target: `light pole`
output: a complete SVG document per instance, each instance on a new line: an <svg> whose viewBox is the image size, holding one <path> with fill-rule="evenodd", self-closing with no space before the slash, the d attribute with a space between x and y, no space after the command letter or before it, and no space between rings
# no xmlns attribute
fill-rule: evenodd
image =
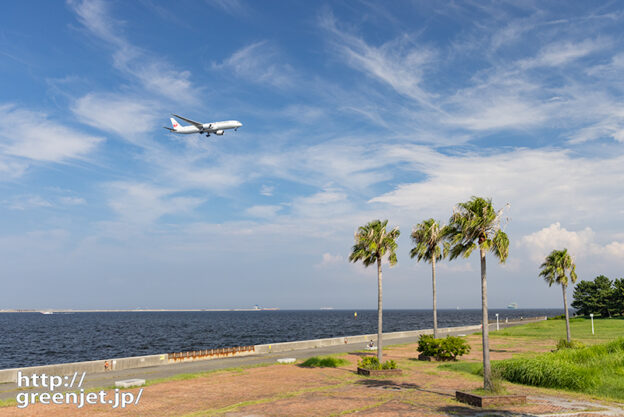
<svg viewBox="0 0 624 417"><path fill-rule="evenodd" d="M591 322L592 334L593 336L594 334L594 324L593 320L594 314L592 313L590 313Z"/></svg>
<svg viewBox="0 0 624 417"><path fill-rule="evenodd" d="M494 314L496 315L496 328L498 332L499 329L499 313Z"/></svg>

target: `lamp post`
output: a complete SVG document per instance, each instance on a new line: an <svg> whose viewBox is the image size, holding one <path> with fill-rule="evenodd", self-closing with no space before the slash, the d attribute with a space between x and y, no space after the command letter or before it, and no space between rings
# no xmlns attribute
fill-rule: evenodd
<svg viewBox="0 0 624 417"><path fill-rule="evenodd" d="M496 328L498 332L499 329L499 313L494 314L496 315Z"/></svg>
<svg viewBox="0 0 624 417"><path fill-rule="evenodd" d="M594 314L592 313L590 313L591 322L592 334L593 336L594 334L594 324L593 320Z"/></svg>

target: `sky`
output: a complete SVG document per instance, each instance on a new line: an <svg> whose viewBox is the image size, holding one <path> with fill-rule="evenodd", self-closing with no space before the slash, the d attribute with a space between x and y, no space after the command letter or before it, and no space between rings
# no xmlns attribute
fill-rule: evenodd
<svg viewBox="0 0 624 417"><path fill-rule="evenodd" d="M624 9L621 2L547 2L323 1L182 0L178 2L73 0L66 2L31 1L6 3L0 21L0 175L0 308L221 308L262 306L286 309L343 308L377 308L376 270L347 262L356 229L375 218L400 228L396 267L383 266L383 307L428 309L431 305L431 267L409 258L411 228L429 217L447 223L454 206L474 195L491 198L496 209L505 208L502 225L510 240L510 256L502 266L492 255L487 260L489 306L497 308L516 301L521 308L562 307L561 288L550 287L538 276L540 264L551 250L565 248L574 256L579 279L591 280L600 273L616 279L624 276ZM438 307L480 308L480 262L476 251L470 258L438 263ZM238 119L244 127L221 136L176 135L165 130L172 112L202 122Z"/></svg>

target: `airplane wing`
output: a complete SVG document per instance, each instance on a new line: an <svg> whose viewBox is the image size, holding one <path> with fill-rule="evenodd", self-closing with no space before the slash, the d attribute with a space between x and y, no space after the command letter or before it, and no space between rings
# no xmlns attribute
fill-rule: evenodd
<svg viewBox="0 0 624 417"><path fill-rule="evenodd" d="M172 131L176 131L174 129L167 127L162 127L168 130L174 132Z"/></svg>
<svg viewBox="0 0 624 417"><path fill-rule="evenodd" d="M189 123L200 129L204 128L203 127L203 124L183 117L175 114L172 114L173 116L185 121L188 123Z"/></svg>

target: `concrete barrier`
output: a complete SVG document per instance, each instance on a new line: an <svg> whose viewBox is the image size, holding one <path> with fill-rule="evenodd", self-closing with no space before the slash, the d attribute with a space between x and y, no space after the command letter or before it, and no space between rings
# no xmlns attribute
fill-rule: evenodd
<svg viewBox="0 0 624 417"><path fill-rule="evenodd" d="M106 372L110 370L121 370L163 365L179 361L185 358L174 358L167 354L143 356L100 360L8 369L0 370L0 383L16 383L18 371L24 376L39 375L44 374L58 376L73 376L76 372L79 378L83 372L88 374ZM368 343L371 339L376 342L377 334L368 334L301 341L285 342L257 345L253 346L253 351L243 350L232 352L228 349L220 349L228 352L226 357L234 357L246 355L274 353L305 349L310 349L347 344ZM412 338L425 334L433 334L433 329L424 329L420 330L383 333L383 342L406 338ZM437 329L440 335L451 332L473 332L480 331L482 325L473 325ZM522 324L546 319L546 317L541 317L505 322L504 327L516 324ZM209 360L218 358L224 355L207 355L203 357L194 357L198 355L191 355L193 360ZM489 322L489 326L491 330L496 328L496 323Z"/></svg>
<svg viewBox="0 0 624 417"><path fill-rule="evenodd" d="M17 377L19 370L23 376L29 377L34 374L40 375L44 373L47 375L62 376L72 376L77 373L79 379L83 372L88 374L105 372L111 370L120 370L138 368L161 365L167 363L167 354L161 355L153 355L123 358L108 359L92 361L78 362L50 365L35 366L31 367L15 368L0 370L0 383L13 382L17 382Z"/></svg>
<svg viewBox="0 0 624 417"><path fill-rule="evenodd" d="M339 345L365 343L371 340L377 341L377 333L373 334L359 335L330 338L301 341L285 342L257 345L255 347L256 353L260 354L284 352L294 350L319 348ZM433 329L424 329L420 330L383 333L383 341L385 342L397 339L418 337L423 334L433 334ZM479 331L481 327L480 325L474 325L470 326L466 326L447 328L439 328L438 331L442 335L449 332L464 331L468 332Z"/></svg>

